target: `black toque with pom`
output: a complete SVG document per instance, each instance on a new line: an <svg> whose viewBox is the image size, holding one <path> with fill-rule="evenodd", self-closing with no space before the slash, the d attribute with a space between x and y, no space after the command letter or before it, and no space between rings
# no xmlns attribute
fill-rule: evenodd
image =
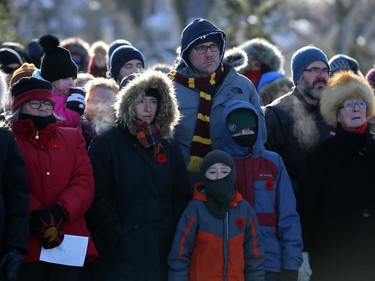
<svg viewBox="0 0 375 281"><path fill-rule="evenodd" d="M72 77L75 79L77 76L78 71L77 67L75 63L72 59L70 52L66 49L60 46L59 39L51 35L47 34L39 38L39 43L45 53L42 59L40 67L41 74L42 78L48 80L49 82L53 82L57 80Z"/></svg>

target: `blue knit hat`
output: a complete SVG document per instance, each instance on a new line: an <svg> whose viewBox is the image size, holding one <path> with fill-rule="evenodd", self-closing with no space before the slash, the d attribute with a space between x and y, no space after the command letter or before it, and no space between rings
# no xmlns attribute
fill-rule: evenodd
<svg viewBox="0 0 375 281"><path fill-rule="evenodd" d="M143 68L145 67L144 58L142 54L139 50L132 46L127 45L123 45L119 47L113 52L113 53L110 58L110 62L109 67L112 77L116 79L119 73L122 66L127 62L134 59L140 60L142 64Z"/></svg>
<svg viewBox="0 0 375 281"><path fill-rule="evenodd" d="M187 66L191 67L188 57L190 51L193 47L206 42L215 42L220 44L221 48L220 52L221 54L220 61L222 61L226 45L226 34L212 23L205 19L201 19L199 18L194 20L186 26L182 32L180 43L181 47L180 52L180 58Z"/></svg>
<svg viewBox="0 0 375 281"><path fill-rule="evenodd" d="M309 46L305 46L297 50L293 55L291 59L291 63L292 79L294 83L294 85L296 85L298 80L302 74L305 68L313 62L318 61L322 61L326 64L328 69L330 68L326 54L323 51L316 47Z"/></svg>

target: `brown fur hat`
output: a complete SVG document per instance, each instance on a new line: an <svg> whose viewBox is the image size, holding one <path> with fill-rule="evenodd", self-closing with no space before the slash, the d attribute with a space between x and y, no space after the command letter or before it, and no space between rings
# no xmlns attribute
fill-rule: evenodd
<svg viewBox="0 0 375 281"><path fill-rule="evenodd" d="M364 78L357 75L350 71L340 71L336 73L329 79L327 87L322 94L320 101L320 107L322 116L329 125L336 127L337 123L337 115L339 108L345 101L353 99L360 99L368 103L368 107L366 113L367 118L368 118L374 115L375 104L374 93L370 85Z"/></svg>

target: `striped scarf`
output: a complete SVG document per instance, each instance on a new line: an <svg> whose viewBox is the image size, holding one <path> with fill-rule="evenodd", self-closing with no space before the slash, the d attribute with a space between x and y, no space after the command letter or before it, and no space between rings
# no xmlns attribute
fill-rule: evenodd
<svg viewBox="0 0 375 281"><path fill-rule="evenodd" d="M223 65L219 68L208 77L200 78L192 78L186 77L175 71L173 71L168 75L171 79L191 89L198 89L200 95L197 119L195 126L194 133L191 145L189 162L187 168L191 172L199 172L204 156L211 151L210 122L212 99L211 95L215 89L212 87L220 81L224 74L224 67Z"/></svg>

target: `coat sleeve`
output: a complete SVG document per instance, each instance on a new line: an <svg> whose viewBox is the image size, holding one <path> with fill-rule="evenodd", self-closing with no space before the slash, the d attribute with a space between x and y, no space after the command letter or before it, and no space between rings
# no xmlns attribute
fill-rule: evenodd
<svg viewBox="0 0 375 281"><path fill-rule="evenodd" d="M276 193L277 207L278 229L279 244L281 246L282 262L283 269L292 270L298 270L302 262L302 254L303 246L301 230L300 218L296 208L296 200L290 179L284 164L280 156L278 165L279 169L278 180Z"/></svg>
<svg viewBox="0 0 375 281"><path fill-rule="evenodd" d="M173 167L174 167L173 175L175 178L174 182L173 199L174 213L176 216L176 222L179 218L186 207L188 203L192 198L192 190L185 163L182 153L177 143L178 142L173 142L174 159Z"/></svg>
<svg viewBox="0 0 375 281"><path fill-rule="evenodd" d="M75 145L74 156L69 157L75 157L73 173L66 189L61 194L58 199L58 202L61 203L68 215L68 221L73 221L84 215L90 207L94 197L94 180L92 167L85 146L85 141L79 130L70 130L65 133L72 132L73 136L71 137L76 141L71 143Z"/></svg>
<svg viewBox="0 0 375 281"><path fill-rule="evenodd" d="M109 149L111 145L108 139L101 136L98 136L93 139L89 148L89 156L93 166L95 181L95 194L94 201L88 213L88 219L92 222L96 232L99 232L108 244L112 246L116 245L120 238L124 233L121 220L110 199L111 190L112 174L113 170L111 166L111 153Z"/></svg>
<svg viewBox="0 0 375 281"><path fill-rule="evenodd" d="M245 277L245 281L264 281L265 276L264 263L264 248L263 243L260 232L259 225L255 212L250 205L246 201L246 205L248 205L248 220L246 224L246 228L244 246L245 270L244 269Z"/></svg>
<svg viewBox="0 0 375 281"><path fill-rule="evenodd" d="M183 213L178 223L171 249L168 258L169 271L168 278L169 281L189 281L189 273L191 258L195 243L195 239L198 228L198 214L196 206L192 200L186 208Z"/></svg>
<svg viewBox="0 0 375 281"><path fill-rule="evenodd" d="M3 237L4 245L6 247L19 248L23 253L27 253L28 246L29 224L28 207L29 201L27 178L25 164L21 153L13 136L10 131L2 131L6 137L2 144L3 156L5 156L3 177L2 180L2 192L3 202L0 203L6 209L2 213L5 217Z"/></svg>

